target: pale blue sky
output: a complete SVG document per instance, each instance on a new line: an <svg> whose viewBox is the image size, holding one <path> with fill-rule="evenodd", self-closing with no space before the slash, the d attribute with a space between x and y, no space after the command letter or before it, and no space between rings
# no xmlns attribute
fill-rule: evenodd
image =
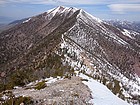
<svg viewBox="0 0 140 105"><path fill-rule="evenodd" d="M75 7L83 9L96 17L97 17L101 19L115 19L133 21L140 21L140 0L115 0L117 1L111 0L75 0L71 1L63 0L0 0L0 23L6 23L10 22L14 20L20 19L36 15L40 13L42 13L48 10L61 5L69 7Z"/></svg>

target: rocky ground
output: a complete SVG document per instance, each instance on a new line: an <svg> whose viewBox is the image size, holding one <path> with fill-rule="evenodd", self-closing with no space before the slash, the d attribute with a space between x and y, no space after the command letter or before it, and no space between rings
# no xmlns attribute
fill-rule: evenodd
<svg viewBox="0 0 140 105"><path fill-rule="evenodd" d="M16 88L18 89L13 90L13 94L16 96L25 96L32 97L35 105L93 105L89 103L88 103L91 98L92 100L91 92L87 86L82 83L82 78L76 76L72 76L71 79L65 78L66 79L57 80L56 82L52 83L47 83L47 86L43 89L38 90L34 89L26 89L29 87L20 88Z"/></svg>

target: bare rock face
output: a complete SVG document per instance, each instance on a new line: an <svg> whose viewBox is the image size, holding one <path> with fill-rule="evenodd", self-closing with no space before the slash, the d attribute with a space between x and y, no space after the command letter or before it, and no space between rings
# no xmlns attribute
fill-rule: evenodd
<svg viewBox="0 0 140 105"><path fill-rule="evenodd" d="M74 70L78 70L99 81L108 87L113 93L117 95L121 98L130 102L135 103L139 103L140 91L140 83L139 79L140 73L140 34L138 31L125 29L117 27L114 25L103 21L95 17L80 9L63 7L58 7L42 14L29 18L7 30L3 31L0 35L0 74L5 73L4 76L0 76L0 91L14 87L15 85L22 86L34 80L52 76L62 76L68 72L70 73L74 71Z"/></svg>

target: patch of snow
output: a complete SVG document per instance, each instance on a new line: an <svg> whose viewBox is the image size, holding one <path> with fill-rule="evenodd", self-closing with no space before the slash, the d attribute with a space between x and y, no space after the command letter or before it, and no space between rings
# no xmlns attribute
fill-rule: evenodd
<svg viewBox="0 0 140 105"><path fill-rule="evenodd" d="M48 15L47 13L47 19L50 20L55 16L57 12L59 12L60 7L58 7L47 11ZM46 17L45 16L45 18L46 18Z"/></svg>
<svg viewBox="0 0 140 105"><path fill-rule="evenodd" d="M71 8L68 7L60 6L59 7L51 9L47 11L48 15L47 13L47 17L44 18L51 20L57 13L59 14L63 14L64 13L66 17L66 13L67 14L71 11L73 13L79 9L75 8L69 7Z"/></svg>
<svg viewBox="0 0 140 105"><path fill-rule="evenodd" d="M36 82L30 82L30 83L25 86L30 86L34 84Z"/></svg>
<svg viewBox="0 0 140 105"><path fill-rule="evenodd" d="M101 19L97 18L85 11L84 12L81 8L80 13L81 16L83 11L89 19L92 20L94 19L95 20L100 23L103 22Z"/></svg>
<svg viewBox="0 0 140 105"><path fill-rule="evenodd" d="M130 32L128 30L124 29L123 30L125 31L122 31L123 34L128 37L132 39L134 39L130 34Z"/></svg>
<svg viewBox="0 0 140 105"><path fill-rule="evenodd" d="M65 8L59 13L62 13L66 11L69 11L70 8L66 7L62 7Z"/></svg>
<svg viewBox="0 0 140 105"><path fill-rule="evenodd" d="M74 12L75 12L80 9L73 7L71 7L68 9Z"/></svg>
<svg viewBox="0 0 140 105"><path fill-rule="evenodd" d="M56 77L58 78L55 78L51 77L39 80L37 80L33 82L31 82L25 86L30 86L34 85L39 82L46 81L46 82L44 83L49 84L56 82L58 80L62 80L64 79L59 76ZM22 87L20 87L15 88L18 89Z"/></svg>
<svg viewBox="0 0 140 105"><path fill-rule="evenodd" d="M34 89L30 89L30 91L37 91Z"/></svg>
<svg viewBox="0 0 140 105"><path fill-rule="evenodd" d="M57 78L52 78L45 83L53 83L57 81Z"/></svg>
<svg viewBox="0 0 140 105"><path fill-rule="evenodd" d="M50 83L48 84L56 82L57 80L61 80L64 79L58 76L57 78L49 77L51 78L46 78L45 81L48 81L44 83Z"/></svg>
<svg viewBox="0 0 140 105"><path fill-rule="evenodd" d="M47 13L53 12L52 11L56 8L53 8L49 10L48 9Z"/></svg>
<svg viewBox="0 0 140 105"><path fill-rule="evenodd" d="M7 98L9 97L4 94L1 98L4 100L9 99Z"/></svg>
<svg viewBox="0 0 140 105"><path fill-rule="evenodd" d="M30 49L33 45L33 43L31 43L28 47L27 49Z"/></svg>
<svg viewBox="0 0 140 105"><path fill-rule="evenodd" d="M112 38L119 44L128 45L128 43L116 35L115 34L111 34L111 35L108 36Z"/></svg>
<svg viewBox="0 0 140 105"><path fill-rule="evenodd" d="M135 78L137 79L137 82L135 82L131 80L130 80L124 76L122 75L120 75L121 80L123 84L124 85L128 87L131 91L131 94L136 95L140 95L140 83L139 78Z"/></svg>
<svg viewBox="0 0 140 105"><path fill-rule="evenodd" d="M64 90L59 90L60 92L64 92Z"/></svg>
<svg viewBox="0 0 140 105"><path fill-rule="evenodd" d="M92 95L93 99L89 101L91 102L89 103L93 103L95 105L129 105L128 103L119 98L110 91L107 87L91 78L90 78L87 76L83 74L78 75L84 79L86 79L89 81L87 82L88 81L83 81L83 83L89 87L92 92Z"/></svg>
<svg viewBox="0 0 140 105"><path fill-rule="evenodd" d="M22 22L23 23L25 23L31 20L31 18L28 18L28 19Z"/></svg>
<svg viewBox="0 0 140 105"><path fill-rule="evenodd" d="M49 13L51 13L55 15L59 10L61 8L59 7L55 8L54 8L47 11Z"/></svg>
<svg viewBox="0 0 140 105"><path fill-rule="evenodd" d="M14 89L18 89L23 87L15 86Z"/></svg>

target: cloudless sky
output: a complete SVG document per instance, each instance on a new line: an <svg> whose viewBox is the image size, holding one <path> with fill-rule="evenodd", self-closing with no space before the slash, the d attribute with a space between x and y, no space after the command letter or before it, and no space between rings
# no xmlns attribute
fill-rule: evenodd
<svg viewBox="0 0 140 105"><path fill-rule="evenodd" d="M21 19L39 14L44 12L48 10L56 7L61 5L69 7L74 7L82 9L88 12L98 18L108 20L110 19L115 20L115 19L133 21L140 21L140 0L115 0L117 1L111 0L74 0L70 1L64 0L0 0L0 23L8 23L15 20L20 19Z"/></svg>

